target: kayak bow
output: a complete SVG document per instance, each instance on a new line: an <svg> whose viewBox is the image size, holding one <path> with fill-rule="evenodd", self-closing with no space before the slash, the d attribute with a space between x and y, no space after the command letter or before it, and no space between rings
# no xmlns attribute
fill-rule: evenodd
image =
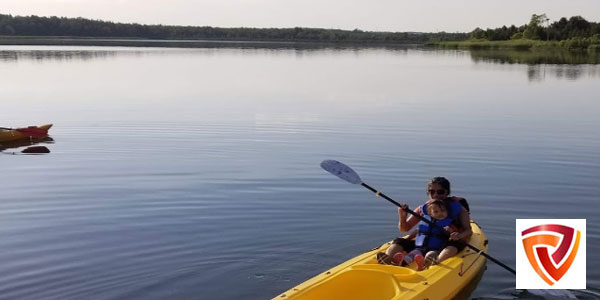
<svg viewBox="0 0 600 300"><path fill-rule="evenodd" d="M30 138L42 138L48 136L48 131L52 126L52 124L46 124L48 125L37 126L33 126L13 129L9 128L0 128L0 142L6 142Z"/></svg>

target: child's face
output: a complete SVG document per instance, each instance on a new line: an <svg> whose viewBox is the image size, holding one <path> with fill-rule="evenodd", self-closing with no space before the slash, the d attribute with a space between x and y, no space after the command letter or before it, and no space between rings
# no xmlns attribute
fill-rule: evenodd
<svg viewBox="0 0 600 300"><path fill-rule="evenodd" d="M447 218L447 212L445 208L436 205L432 205L429 212L431 217L439 220Z"/></svg>

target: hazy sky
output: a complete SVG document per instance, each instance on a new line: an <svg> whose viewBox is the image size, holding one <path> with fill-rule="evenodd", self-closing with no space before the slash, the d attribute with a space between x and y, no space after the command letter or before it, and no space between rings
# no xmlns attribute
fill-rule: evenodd
<svg viewBox="0 0 600 300"><path fill-rule="evenodd" d="M0 14L80 17L121 22L133 22L146 24L191 25L222 27L314 27L322 28L359 29L373 31L414 31L431 32L442 31L453 32L457 31L466 32L478 27L484 28L493 28L505 25L521 25L528 22L532 14L546 13L552 22L564 17L579 15L590 21L600 22L600 0L406 0L0 0Z"/></svg>

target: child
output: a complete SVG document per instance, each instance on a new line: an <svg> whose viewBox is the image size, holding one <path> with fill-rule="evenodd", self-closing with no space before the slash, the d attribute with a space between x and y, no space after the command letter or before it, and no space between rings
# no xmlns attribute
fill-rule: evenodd
<svg viewBox="0 0 600 300"><path fill-rule="evenodd" d="M428 259L428 264L433 263L440 250L444 248L448 239L448 233L456 231L451 227L452 219L448 215L445 204L440 200L436 200L427 204L423 205L424 218L439 226L432 226L422 220L418 225L418 231L414 231L408 238L413 238L416 234L415 244L416 248L405 255L401 252L397 253L392 260L395 264L400 265L404 262L408 264L416 262L418 271L422 271L425 266L425 261L424 254L427 253ZM440 227L445 228L443 230L438 227ZM444 230L449 232L445 234Z"/></svg>

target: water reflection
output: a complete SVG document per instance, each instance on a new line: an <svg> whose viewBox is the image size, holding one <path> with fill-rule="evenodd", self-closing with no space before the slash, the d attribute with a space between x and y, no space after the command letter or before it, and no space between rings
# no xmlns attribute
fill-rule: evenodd
<svg viewBox="0 0 600 300"><path fill-rule="evenodd" d="M551 76L551 77L559 79L576 80L582 77L600 77L600 67L596 66L582 65L529 65L527 68L527 73L529 81L542 81L546 79L546 76Z"/></svg>
<svg viewBox="0 0 600 300"><path fill-rule="evenodd" d="M41 61L45 60L66 61L78 60L85 61L96 59L104 59L116 56L118 52L114 51L101 51L79 50L36 50L2 50L0 53L0 61L11 62L16 62L20 60L30 60Z"/></svg>
<svg viewBox="0 0 600 300"><path fill-rule="evenodd" d="M398 51L406 53L409 49L417 49L417 45L408 44L404 45L364 45L337 43L282 42L240 41L215 41L193 40L130 40L108 39L91 39L87 40L75 39L45 40L47 39L23 40L14 41L3 39L0 51L0 61L16 61L20 59L49 60L85 60L109 58L118 55L130 55L141 56L150 53L168 52L165 48L200 49L213 49L217 50L228 49L241 49L249 51L261 51L296 50L296 55L326 51L360 51L370 49L380 49L392 51ZM153 48L151 52L148 48Z"/></svg>
<svg viewBox="0 0 600 300"><path fill-rule="evenodd" d="M524 290L506 289L496 293L496 294L488 296L472 298L474 300L504 300L508 299L521 300L530 300L534 299L545 300L564 300L568 299L589 300L596 300L600 299L600 293L596 287L589 287L585 290L554 290L550 289L544 290Z"/></svg>
<svg viewBox="0 0 600 300"><path fill-rule="evenodd" d="M410 52L426 53L427 56L447 56L452 55L458 58L470 58L475 64L504 65L527 65L526 69L528 81L544 81L547 77L559 79L574 80L585 77L600 77L600 53L586 52L573 52L562 50L540 51L494 50L443 51L419 47L415 45L383 45L373 46L342 44L268 42L202 41L108 40L88 40L89 46L59 45L32 46L22 45L0 46L0 62L35 61L57 61L61 62L102 60L122 56L142 57L160 54L172 54L174 50L179 53L197 51L206 54L221 53L225 50L242 51L243 55L253 54L286 55L294 55L299 58L306 56L329 54L333 55L342 52L351 52L358 55L374 50L380 50L396 54L406 55ZM72 42L82 42L80 39Z"/></svg>
<svg viewBox="0 0 600 300"><path fill-rule="evenodd" d="M36 38L32 39L12 38L5 38L0 40L1 44L6 45L33 46L45 45L54 46L99 46L122 47L151 47L174 48L246 48L269 49L337 49L360 48L384 48L388 49L413 48L418 45L412 44L364 44L337 42L337 43L314 42L274 41L233 41L211 40L164 40L142 39L75 39L65 38L61 39L51 38Z"/></svg>
<svg viewBox="0 0 600 300"><path fill-rule="evenodd" d="M546 51L528 51L506 50L471 50L470 52L472 61L476 63L503 64L527 64L527 76L530 81L543 81L549 76L559 79L575 80L584 77L598 77L600 74L600 53L578 51L580 52L575 52L562 50Z"/></svg>
<svg viewBox="0 0 600 300"><path fill-rule="evenodd" d="M54 139L48 136L43 138L34 138L26 139L4 142L0 143L0 152L7 154L19 154L13 149L18 149L23 147L27 147L19 152L21 153L26 154L45 154L50 153L50 149L45 146L39 146L42 144L54 144ZM7 152L4 150L11 150L12 148L14 152Z"/></svg>
<svg viewBox="0 0 600 300"><path fill-rule="evenodd" d="M501 50L470 50L471 56L474 62L487 62L505 64L526 64L530 65L541 64L566 64L570 65L591 64L600 64L600 53L580 51L569 51L563 50L543 51L539 50L533 51Z"/></svg>

